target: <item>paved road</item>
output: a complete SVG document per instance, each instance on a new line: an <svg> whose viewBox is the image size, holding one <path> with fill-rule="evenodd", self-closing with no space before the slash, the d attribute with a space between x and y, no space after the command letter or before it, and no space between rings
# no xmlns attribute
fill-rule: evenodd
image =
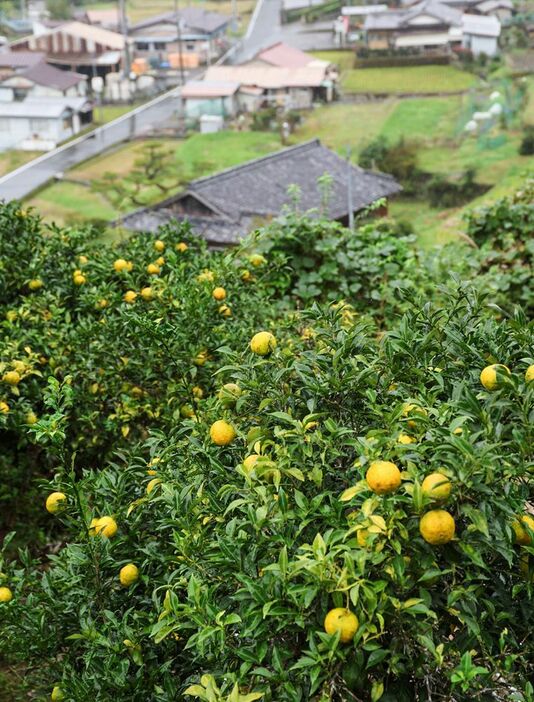
<svg viewBox="0 0 534 702"><path fill-rule="evenodd" d="M243 40L240 51L233 58L232 63L240 63L250 59L261 49L282 39L280 20L280 11L283 0L258 0L258 2L247 32Z"/></svg>
<svg viewBox="0 0 534 702"><path fill-rule="evenodd" d="M59 173L65 172L83 161L99 154L105 149L128 139L151 131L154 126L160 126L174 117L178 110L180 98L180 89L176 88L113 121L32 161L0 178L0 199L22 199L46 183Z"/></svg>

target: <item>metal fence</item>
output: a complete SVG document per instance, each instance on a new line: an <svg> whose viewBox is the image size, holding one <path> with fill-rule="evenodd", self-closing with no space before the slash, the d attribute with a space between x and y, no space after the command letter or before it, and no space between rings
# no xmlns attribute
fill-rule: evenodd
<svg viewBox="0 0 534 702"><path fill-rule="evenodd" d="M106 149L121 142L153 132L155 126L160 127L166 123L179 127L178 115L180 111L180 88L175 88L147 103L108 123L33 160L0 178L0 199L11 200L24 198L57 176L82 162L99 154Z"/></svg>

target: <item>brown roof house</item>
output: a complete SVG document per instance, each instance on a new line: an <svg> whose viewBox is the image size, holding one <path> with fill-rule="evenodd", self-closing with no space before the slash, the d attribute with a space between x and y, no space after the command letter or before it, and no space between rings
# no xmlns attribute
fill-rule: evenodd
<svg viewBox="0 0 534 702"><path fill-rule="evenodd" d="M290 186L296 186L300 193L299 208L304 211L319 207L322 197L318 180L327 173L333 178L328 208L328 217L347 224L349 217L349 200L354 213L359 212L378 200L397 194L402 188L391 176L364 170L348 163L316 139L248 162L208 177L192 181L184 192L174 196L153 207L141 209L126 216L122 224L128 229L138 231L152 231L174 219L189 221L198 235L205 238L212 247L222 247L235 244L261 223L276 217L291 203Z"/></svg>
<svg viewBox="0 0 534 702"><path fill-rule="evenodd" d="M47 62L61 68L68 68L91 76L96 75L104 76L108 73L118 71L123 62L126 43L125 38L121 34L80 22L74 21L63 24L58 27L37 36L33 36L18 40L11 45L12 51L37 51L45 53Z"/></svg>
<svg viewBox="0 0 534 702"><path fill-rule="evenodd" d="M231 16L192 6L183 8L177 15L173 12L166 13L150 17L130 27L129 35L133 38L136 56L147 59L154 67L173 65L178 59L184 66L195 67L200 63L209 63L219 57L228 47L226 33L233 21ZM180 30L180 45L178 41L178 26Z"/></svg>

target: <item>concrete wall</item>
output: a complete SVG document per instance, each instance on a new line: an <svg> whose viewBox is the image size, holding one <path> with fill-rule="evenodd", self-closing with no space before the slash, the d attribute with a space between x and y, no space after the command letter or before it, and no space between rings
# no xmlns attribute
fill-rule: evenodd
<svg viewBox="0 0 534 702"><path fill-rule="evenodd" d="M489 56L495 56L498 52L498 42L497 38L491 37L485 37L473 35L464 35L463 40L463 47L470 49L475 56L477 56L483 53Z"/></svg>

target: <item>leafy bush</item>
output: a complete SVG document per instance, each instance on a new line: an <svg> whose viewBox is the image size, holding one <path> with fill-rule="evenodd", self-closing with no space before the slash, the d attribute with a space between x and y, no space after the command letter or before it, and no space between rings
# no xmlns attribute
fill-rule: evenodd
<svg viewBox="0 0 534 702"><path fill-rule="evenodd" d="M418 251L412 238L387 221L364 221L354 233L313 213L289 211L231 252L208 252L186 225L171 225L152 235L135 235L115 248L101 245L93 230L45 229L37 218L13 204L0 208L2 231L18 233L9 243L0 236L2 346L0 361L1 510L3 541L0 560L0 590L0 651L26 677L20 691L41 699L53 693L67 702L91 699L165 702L193 698L223 702L409 702L432 699L533 702L533 547L528 528L517 527L532 497L534 386L524 374L533 361L534 323L515 304L522 302L530 315L532 296L525 274L531 264L531 184L521 194L471 214L466 232L479 248L456 244L428 254ZM438 508L455 522L455 538L432 546L420 531L420 518ZM324 631L325 614L337 607L349 608L358 619L347 641ZM379 460L395 463L401 473L386 494L365 480L370 465ZM270 330L278 343L263 356L250 350L250 339L261 330ZM451 485L439 499L423 485L425 478L438 471ZM496 363L507 365L489 384L481 369ZM105 523L108 537L96 533Z"/></svg>

